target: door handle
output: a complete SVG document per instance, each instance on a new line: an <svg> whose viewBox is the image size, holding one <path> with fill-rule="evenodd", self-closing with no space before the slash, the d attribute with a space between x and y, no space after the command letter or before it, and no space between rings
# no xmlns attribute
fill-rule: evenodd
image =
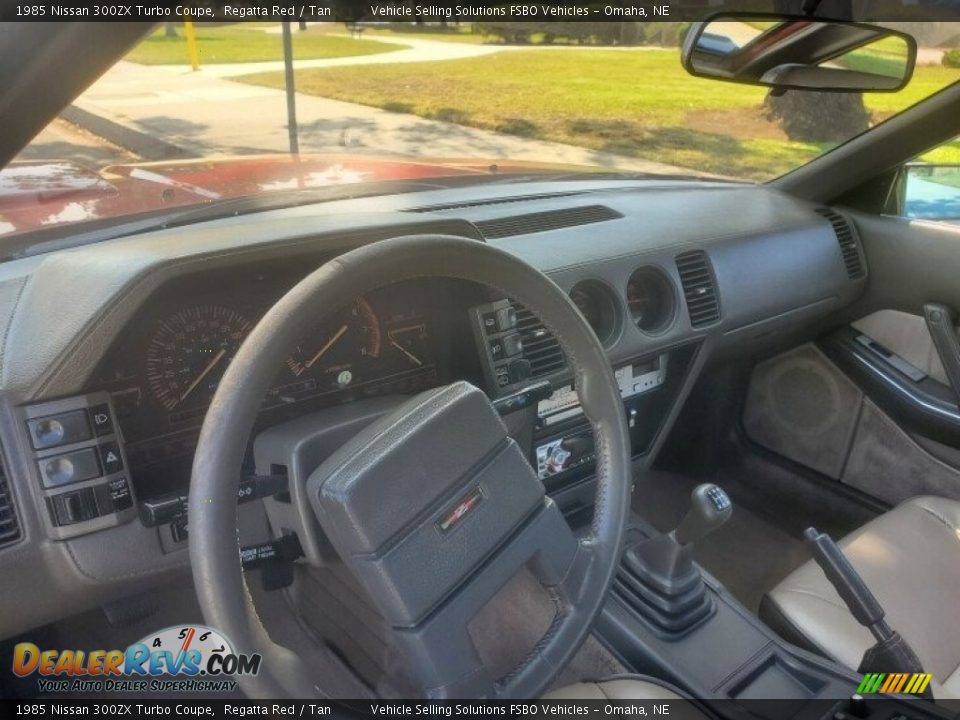
<svg viewBox="0 0 960 720"><path fill-rule="evenodd" d="M933 303L926 303L923 308L927 326L944 368L946 376L960 404L960 345L954 325L953 314L949 308L941 304Z"/></svg>

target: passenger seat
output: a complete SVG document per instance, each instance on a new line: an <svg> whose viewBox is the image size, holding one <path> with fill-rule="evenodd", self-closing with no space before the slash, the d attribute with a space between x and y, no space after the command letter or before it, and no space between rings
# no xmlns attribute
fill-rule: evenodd
<svg viewBox="0 0 960 720"><path fill-rule="evenodd" d="M887 622L907 640L920 659L925 672L933 673L932 690L938 699L960 698L960 501L924 496L910 499L844 538L839 545L885 609ZM763 599L759 612L763 620L789 641L832 658L856 671L865 651L875 643L869 631L856 622L817 564L811 560L787 577Z"/></svg>

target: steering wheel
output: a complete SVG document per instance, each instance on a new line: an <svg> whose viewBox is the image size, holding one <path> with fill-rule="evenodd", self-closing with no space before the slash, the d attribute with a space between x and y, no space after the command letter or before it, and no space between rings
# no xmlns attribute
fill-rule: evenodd
<svg viewBox="0 0 960 720"><path fill-rule="evenodd" d="M259 675L237 677L249 697L314 697L326 695L293 652L273 642L258 617L244 580L238 551L237 494L242 462L263 397L292 348L320 321L354 298L398 281L429 277L457 278L484 285L520 302L537 314L559 343L575 375L575 387L596 442L596 496L593 521L585 536L575 537L485 394L466 382L457 382L413 397L354 437L311 473L304 489L321 528L389 623L413 675L428 698L540 697L581 645L603 605L615 573L628 514L631 479L629 440L620 393L601 343L566 294L544 274L514 256L481 242L450 236L424 235L395 238L366 245L333 259L298 283L267 312L243 343L220 382L203 424L193 466L189 503L191 564L197 594L206 622L230 638L236 652L264 655ZM483 665L467 630L468 622L516 573L526 567L554 598L558 610L548 630L523 662L504 677L496 677Z"/></svg>

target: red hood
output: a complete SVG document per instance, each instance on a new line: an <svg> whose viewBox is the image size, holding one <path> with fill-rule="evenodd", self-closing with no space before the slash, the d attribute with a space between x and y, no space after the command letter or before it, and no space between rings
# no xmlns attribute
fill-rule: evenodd
<svg viewBox="0 0 960 720"><path fill-rule="evenodd" d="M572 166L475 160L431 160L417 161L365 156L337 155L308 155L297 158L281 155L120 165L108 166L97 173L65 161L13 163L0 172L0 236L76 222L129 215L228 198L252 195L273 190L308 189L344 184L397 180L409 180L500 172L509 173L566 172L592 169Z"/></svg>

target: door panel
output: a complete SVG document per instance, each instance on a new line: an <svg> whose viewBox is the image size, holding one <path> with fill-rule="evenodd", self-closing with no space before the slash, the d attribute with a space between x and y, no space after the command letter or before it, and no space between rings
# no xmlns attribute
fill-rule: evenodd
<svg viewBox="0 0 960 720"><path fill-rule="evenodd" d="M940 383L948 385L944 368L923 317L902 311L889 309L878 311L851 323L852 327Z"/></svg>
<svg viewBox="0 0 960 720"><path fill-rule="evenodd" d="M795 349L757 365L752 376L743 415L744 430L754 442L830 477L892 504L922 493L960 498L960 389L952 386L939 352L948 350L953 340L941 333L939 350L931 334L923 307L935 304L946 307L955 327L960 308L960 228L945 224L852 213L869 269L869 284L863 296L837 317L836 327L812 344Z"/></svg>
<svg viewBox="0 0 960 720"><path fill-rule="evenodd" d="M743 426L748 437L758 445L893 505L916 495L932 494L960 499L960 472L954 464L960 456L941 452L942 460L931 453L933 442L913 436L888 414L822 351L815 344L806 344L757 365L752 374L743 415Z"/></svg>

